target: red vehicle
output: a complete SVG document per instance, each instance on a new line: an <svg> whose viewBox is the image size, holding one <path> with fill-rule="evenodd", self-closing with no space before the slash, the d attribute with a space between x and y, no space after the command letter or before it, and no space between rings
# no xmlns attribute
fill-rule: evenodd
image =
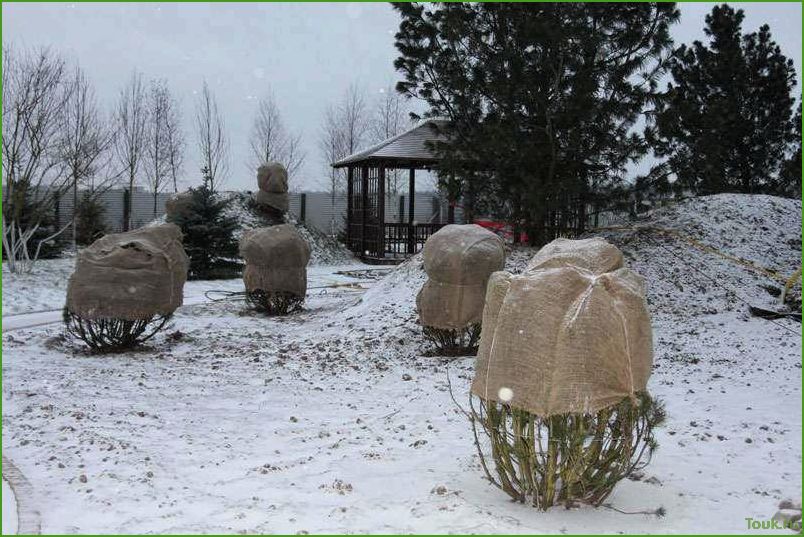
<svg viewBox="0 0 804 537"><path fill-rule="evenodd" d="M504 241L514 243L514 232L512 227L509 223L484 219L475 219L473 223L483 227L493 232L502 238ZM528 239L526 233L520 231L519 238L519 244L526 244Z"/></svg>

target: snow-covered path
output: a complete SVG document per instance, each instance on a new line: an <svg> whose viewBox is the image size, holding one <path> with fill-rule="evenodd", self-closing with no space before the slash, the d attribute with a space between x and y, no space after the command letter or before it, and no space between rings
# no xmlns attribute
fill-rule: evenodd
<svg viewBox="0 0 804 537"><path fill-rule="evenodd" d="M13 490L11 488L4 478L2 481L2 535L9 535L16 534L18 530L18 525L17 506Z"/></svg>
<svg viewBox="0 0 804 537"><path fill-rule="evenodd" d="M39 327L60 322L62 321L62 308L54 310L37 311L28 313L21 313L13 315L3 316L2 321L2 332L4 333L22 329L27 329ZM184 301L185 306L196 305L208 300L204 294L199 295L185 296ZM236 286L228 281L222 285L228 289ZM220 284L209 289L217 289L222 286Z"/></svg>
<svg viewBox="0 0 804 537"><path fill-rule="evenodd" d="M62 307L54 309L27 311L2 316L2 333L22 329L29 329L57 323L62 321ZM232 280L204 281L193 281L186 284L185 289L184 306L196 305L211 300L207 296L208 291L217 290L227 292L235 292L243 290L242 282L238 279ZM310 286L324 286L346 281L338 276L336 272L354 270L365 270L369 268L359 264L351 264L340 266L329 266L325 268L318 266L310 267L308 274ZM54 303L63 304L65 296L53 297ZM15 291L14 286L7 288L6 294L13 294L20 291ZM32 304L41 303L34 301L18 301L19 302ZM21 308L17 307L8 309L15 311ZM6 277L13 282L15 277ZM55 260L61 265L61 260ZM56 263L50 263L51 267Z"/></svg>
<svg viewBox="0 0 804 537"><path fill-rule="evenodd" d="M7 316L2 317L2 332L4 333L16 330L28 328L33 328L59 322L62 318L62 310L52 310L50 311L40 311Z"/></svg>

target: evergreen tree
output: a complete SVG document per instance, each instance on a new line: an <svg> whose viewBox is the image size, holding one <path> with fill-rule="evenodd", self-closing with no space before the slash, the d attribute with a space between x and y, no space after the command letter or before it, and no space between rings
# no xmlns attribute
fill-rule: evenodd
<svg viewBox="0 0 804 537"><path fill-rule="evenodd" d="M626 166L647 152L645 140L634 128L643 111L651 106L671 43L669 28L680 16L672 3L444 3L429 8L419 4L394 3L402 18L395 42L400 55L394 63L405 79L396 88L408 96L424 100L429 106L425 116L450 119L443 129L447 140L433 146L441 160L439 172L441 184L453 199L460 196L469 208L481 206L513 221L522 222L532 243L542 244L553 237L557 228L575 225L583 231L587 203L608 203L623 186Z"/></svg>
<svg viewBox="0 0 804 537"><path fill-rule="evenodd" d="M802 193L802 111L801 102L799 102L798 110L793 118L791 130L792 132L790 146L791 155L784 162L782 166L776 190L779 194L798 199L801 199Z"/></svg>
<svg viewBox="0 0 804 537"><path fill-rule="evenodd" d="M76 215L76 242L80 245L85 246L90 244L107 233L107 229L104 219L105 211L104 205L95 197L87 193L80 200Z"/></svg>
<svg viewBox="0 0 804 537"><path fill-rule="evenodd" d="M189 201L183 209L172 216L169 221L182 228L184 248L190 259L189 279L221 279L238 277L242 266L239 260L238 243L233 236L238 224L234 217L226 215L226 210L230 204L230 199L224 199L213 190L213 181L205 167L202 171L204 178L202 186L189 189Z"/></svg>
<svg viewBox="0 0 804 537"><path fill-rule="evenodd" d="M716 6L706 18L705 33L709 41L707 45L697 40L690 46L680 46L671 62L673 81L669 84L653 128L648 131L656 156L667 161L651 170L651 181L667 183L675 178L674 188L701 194L724 192L763 192L778 193L778 175L788 149L793 101L791 91L796 82L792 61L784 56L765 25L757 32L742 35L743 12L724 5Z"/></svg>

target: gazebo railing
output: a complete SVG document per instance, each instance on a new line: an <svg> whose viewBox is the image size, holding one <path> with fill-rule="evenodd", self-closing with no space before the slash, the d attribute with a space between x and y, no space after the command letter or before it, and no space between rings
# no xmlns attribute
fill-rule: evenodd
<svg viewBox="0 0 804 537"><path fill-rule="evenodd" d="M441 228L444 224L433 223L419 224L397 223L385 223L384 228L384 253L394 255L411 255L421 250L424 244L429 237Z"/></svg>

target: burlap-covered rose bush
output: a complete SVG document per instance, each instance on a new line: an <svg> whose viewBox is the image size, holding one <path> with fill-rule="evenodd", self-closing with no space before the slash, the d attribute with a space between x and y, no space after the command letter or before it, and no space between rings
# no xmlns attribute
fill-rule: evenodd
<svg viewBox="0 0 804 537"><path fill-rule="evenodd" d="M475 346L482 318L486 285L490 275L504 267L505 253L501 239L491 232L477 225L453 225L445 226L431 236L424 245L422 256L428 279L418 294L416 302L420 323L424 328L426 336L433 341L441 352L468 352Z"/></svg>
<svg viewBox="0 0 804 537"><path fill-rule="evenodd" d="M645 461L641 457L656 447L651 430L663 420L663 410L646 394L653 358L652 334L643 278L624 266L622 252L604 240L595 238L582 240L557 239L540 250L519 276L496 271L490 278L486 292L480 343L471 391L481 402L474 419L488 434L497 477L488 476L513 497L544 508L561 501L583 500L598 505L611 491L615 483Z"/></svg>
<svg viewBox="0 0 804 537"><path fill-rule="evenodd" d="M189 262L182 245L182 233L174 224L164 224L121 233L105 235L78 253L75 270L69 280L65 310L65 319L69 331L97 350L129 347L152 336L182 303ZM155 320L158 327L153 326Z"/></svg>
<svg viewBox="0 0 804 537"><path fill-rule="evenodd" d="M271 314L285 314L301 308L306 293L307 281L306 267L310 259L311 251L310 247L294 226L285 224L247 231L240 240L240 253L246 263L243 276L247 299L251 305L260 311Z"/></svg>

